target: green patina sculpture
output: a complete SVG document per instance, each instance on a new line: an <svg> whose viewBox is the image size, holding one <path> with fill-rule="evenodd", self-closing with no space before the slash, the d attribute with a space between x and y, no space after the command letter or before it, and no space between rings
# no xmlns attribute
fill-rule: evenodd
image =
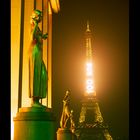
<svg viewBox="0 0 140 140"><path fill-rule="evenodd" d="M60 123L60 127L63 128L67 128L67 123L70 118L71 127L70 125L71 129L74 129L75 125L73 118L73 110L70 111L69 103L70 101L70 92L71 91L67 90L63 100L63 107Z"/></svg>
<svg viewBox="0 0 140 140"><path fill-rule="evenodd" d="M38 26L38 23L40 23L42 19L42 12L38 10L34 10L31 17L31 42L29 50L29 98L32 98L32 106L36 106L38 107L42 106L39 100L46 97L47 91L47 81L48 77L47 72L45 65L43 61L42 55L43 45L43 39L47 39L48 34L43 34L40 30Z"/></svg>

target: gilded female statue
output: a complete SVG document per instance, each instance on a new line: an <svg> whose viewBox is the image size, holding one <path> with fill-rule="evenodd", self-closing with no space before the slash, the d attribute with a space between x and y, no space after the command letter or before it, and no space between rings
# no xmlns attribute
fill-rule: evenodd
<svg viewBox="0 0 140 140"><path fill-rule="evenodd" d="M66 127L67 122L70 117L69 103L70 101L70 94L69 90L67 90L63 100L63 108L60 122L60 127L62 128L66 128L67 126Z"/></svg>
<svg viewBox="0 0 140 140"><path fill-rule="evenodd" d="M75 126L75 124L73 118L73 110L70 111L69 103L70 101L70 92L71 91L67 90L63 100L63 107L60 123L60 127L63 128L67 128L67 123L70 118L71 128L72 130Z"/></svg>
<svg viewBox="0 0 140 140"><path fill-rule="evenodd" d="M42 55L43 45L43 39L46 39L48 35L47 33L45 34L43 34L40 30L38 26L38 23L40 23L42 19L42 12L38 10L34 10L31 17L31 42L29 50L29 98L32 98L32 106L36 106L38 107L42 106L39 101L41 99L46 97L47 91L47 71L45 65L43 61Z"/></svg>

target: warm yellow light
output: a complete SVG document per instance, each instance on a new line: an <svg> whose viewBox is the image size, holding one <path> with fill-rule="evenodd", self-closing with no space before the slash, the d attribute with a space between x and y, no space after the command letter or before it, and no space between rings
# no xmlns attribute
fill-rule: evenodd
<svg viewBox="0 0 140 140"><path fill-rule="evenodd" d="M60 7L59 0L50 0L52 9L53 9L53 11L57 13L60 9Z"/></svg>
<svg viewBox="0 0 140 140"><path fill-rule="evenodd" d="M19 43L20 37L20 11L21 1L17 0L12 0L11 3L11 18L12 16L11 21L11 140L13 140L14 132L14 126L13 117L15 117L17 111L18 101L18 89L19 67L19 49L20 41Z"/></svg>
<svg viewBox="0 0 140 140"><path fill-rule="evenodd" d="M88 94L93 93L94 89L93 84L93 80L91 79L87 79L86 82L86 90Z"/></svg>
<svg viewBox="0 0 140 140"><path fill-rule="evenodd" d="M88 76L92 76L92 63L90 62L89 61L86 65L86 75Z"/></svg>
<svg viewBox="0 0 140 140"><path fill-rule="evenodd" d="M90 60L90 62L87 62L86 65L86 92L87 94L91 94L95 93L95 89L93 75L93 64Z"/></svg>

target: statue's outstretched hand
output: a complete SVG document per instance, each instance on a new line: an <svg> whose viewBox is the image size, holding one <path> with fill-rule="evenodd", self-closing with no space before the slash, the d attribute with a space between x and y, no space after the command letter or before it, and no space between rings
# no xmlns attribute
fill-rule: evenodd
<svg viewBox="0 0 140 140"><path fill-rule="evenodd" d="M47 39L48 37L48 33L44 34L42 37L43 39Z"/></svg>

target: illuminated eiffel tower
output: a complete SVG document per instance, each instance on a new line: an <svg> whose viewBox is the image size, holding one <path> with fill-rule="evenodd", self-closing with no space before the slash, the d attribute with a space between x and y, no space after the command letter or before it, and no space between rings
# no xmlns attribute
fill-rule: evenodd
<svg viewBox="0 0 140 140"><path fill-rule="evenodd" d="M75 132L76 135L78 140L113 140L111 136L108 131L108 125L104 123L104 121L101 113L96 95L94 83L93 79L93 66L92 53L91 38L92 40L91 33L91 32L89 28L89 24L87 21L87 27L85 35L86 39L86 56L87 60L86 67L86 91L84 95L84 97L82 101L81 113L80 114L78 125Z"/></svg>

